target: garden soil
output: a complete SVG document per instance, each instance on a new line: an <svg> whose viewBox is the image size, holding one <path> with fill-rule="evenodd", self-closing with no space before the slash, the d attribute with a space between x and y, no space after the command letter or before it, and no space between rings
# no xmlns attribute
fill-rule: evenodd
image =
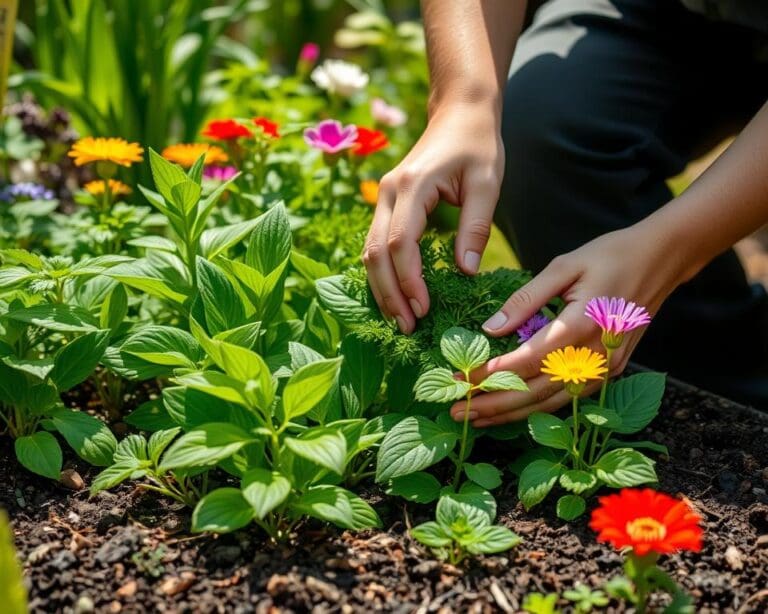
<svg viewBox="0 0 768 614"><path fill-rule="evenodd" d="M87 490L72 491L21 470L6 437L0 447L0 505L9 511L28 584L33 612L368 612L518 612L526 593L570 590L578 581L595 588L621 571L621 557L609 547L597 544L585 517L569 524L556 519L551 503L526 512L516 499L513 480L496 492L500 521L524 538L520 547L502 555L484 557L460 568L438 563L408 536L408 527L430 519L431 508L388 498L375 489L364 494L384 519L385 531L343 532L312 524L301 527L293 542L268 548L255 529L224 536L189 535L189 511L129 485L89 498ZM640 436L669 446L670 459L656 458L661 491L686 497L704 518L707 539L702 553L667 557L662 565L694 598L697 612L768 612L768 417L674 382L669 387L660 417ZM97 472L70 459L70 486L77 487L80 474L86 485ZM507 464L508 448L502 445L490 451L497 463ZM617 601L607 611L623 611ZM570 611L567 601L559 602L564 611Z"/></svg>

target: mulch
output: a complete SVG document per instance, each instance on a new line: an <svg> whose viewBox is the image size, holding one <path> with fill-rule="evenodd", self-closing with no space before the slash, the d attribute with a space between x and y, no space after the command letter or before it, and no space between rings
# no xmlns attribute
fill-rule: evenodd
<svg viewBox="0 0 768 614"><path fill-rule="evenodd" d="M375 488L364 494L384 519L385 531L344 532L312 523L302 526L291 542L270 548L256 529L223 536L189 535L189 511L130 485L90 498L85 490L75 492L23 471L16 463L7 437L0 444L0 505L9 511L29 589L32 612L364 612L518 612L528 592L562 592L580 582L596 588L621 571L621 557L610 548L597 544L585 517L569 524L557 519L550 503L526 512L517 501L512 478L496 494L500 521L523 537L521 546L502 555L482 557L460 568L438 562L408 536L408 527L430 519L431 508L388 498ZM660 417L640 436L669 446L670 459L657 459L661 490L688 498L705 519L706 541L703 553L665 557L663 567L694 596L696 612L768 612L768 416L674 382L669 387ZM73 459L67 461L88 483L96 472ZM494 450L498 462L513 460L506 447ZM624 611L623 606L614 600L606 611ZM567 601L559 602L564 611L570 611Z"/></svg>

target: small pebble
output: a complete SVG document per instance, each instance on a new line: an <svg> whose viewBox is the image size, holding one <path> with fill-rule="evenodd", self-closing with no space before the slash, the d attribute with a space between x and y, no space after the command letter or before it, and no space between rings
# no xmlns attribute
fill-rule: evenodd
<svg viewBox="0 0 768 614"><path fill-rule="evenodd" d="M86 614L95 611L95 605L92 599L86 595L82 595L77 601L75 605L74 610L75 614Z"/></svg>
<svg viewBox="0 0 768 614"><path fill-rule="evenodd" d="M743 553L739 549L732 545L726 549L724 556L726 561L726 562L731 569L735 571L742 570L744 566L743 559Z"/></svg>
<svg viewBox="0 0 768 614"><path fill-rule="evenodd" d="M66 488L77 491L81 490L85 487L84 480L76 470L72 469L65 469L61 472L60 479L61 484Z"/></svg>
<svg viewBox="0 0 768 614"><path fill-rule="evenodd" d="M765 534L758 537L756 543L758 547L763 548L768 548L768 534Z"/></svg>

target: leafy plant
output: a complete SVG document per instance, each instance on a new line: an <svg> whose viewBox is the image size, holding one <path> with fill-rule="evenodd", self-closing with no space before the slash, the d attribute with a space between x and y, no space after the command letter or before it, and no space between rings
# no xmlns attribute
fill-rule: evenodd
<svg viewBox="0 0 768 614"><path fill-rule="evenodd" d="M545 594L537 592L533 592L526 595L523 601L522 609L531 614L560 614L561 611L557 608L557 604L559 597L556 593Z"/></svg>
<svg viewBox="0 0 768 614"><path fill-rule="evenodd" d="M13 534L5 511L0 508L0 593L3 597L3 609L9 614L24 614L28 613L27 600L27 592L23 580L22 569L16 557L16 553L13 544Z"/></svg>
<svg viewBox="0 0 768 614"><path fill-rule="evenodd" d="M564 591L563 597L574 604L576 612L587 614L596 608L602 608L608 605L609 600L604 591L600 590L593 590L586 585L577 582L573 589Z"/></svg>

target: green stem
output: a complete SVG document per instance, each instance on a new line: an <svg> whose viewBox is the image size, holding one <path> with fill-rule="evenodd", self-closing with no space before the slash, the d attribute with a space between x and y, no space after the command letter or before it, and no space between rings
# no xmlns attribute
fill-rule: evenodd
<svg viewBox="0 0 768 614"><path fill-rule="evenodd" d="M457 491L464 463L469 430L469 416L471 407L472 389L470 389L467 394L467 405L464 413L463 428L460 450L452 485L454 490ZM469 373L464 374L466 381L469 381Z"/></svg>
<svg viewBox="0 0 768 614"><path fill-rule="evenodd" d="M607 374L603 379L599 400L599 407L604 408L607 391L607 387L609 382L609 378ZM611 364L611 360L613 349L606 347L606 363L610 373Z"/></svg>
<svg viewBox="0 0 768 614"><path fill-rule="evenodd" d="M572 399L573 425L573 452L575 463L575 468L579 468L581 461L579 456L578 441L578 396L573 394Z"/></svg>
<svg viewBox="0 0 768 614"><path fill-rule="evenodd" d="M335 171L336 165L329 165L329 177L327 185L327 190L328 210L333 209L334 199L334 193L333 191L335 175Z"/></svg>

